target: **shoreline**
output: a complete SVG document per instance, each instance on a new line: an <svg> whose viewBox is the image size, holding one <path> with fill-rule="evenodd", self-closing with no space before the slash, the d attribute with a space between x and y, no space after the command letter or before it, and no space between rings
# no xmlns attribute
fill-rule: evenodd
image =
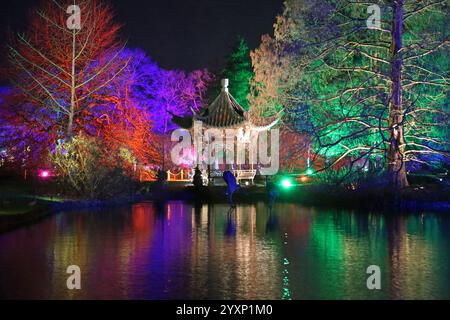
<svg viewBox="0 0 450 320"><path fill-rule="evenodd" d="M450 203L447 190L442 190L437 194L431 190L427 192L422 190L415 192L408 190L394 196L388 190L354 191L342 190L333 188L310 186L281 191L277 203L291 203L315 208L366 211L384 213L418 213L423 211L441 213L450 213ZM196 188L192 187L163 186L151 189L148 193L110 199L97 200L79 199L54 199L39 200L40 196L33 196L22 194L15 194L13 199L23 201L33 199L39 203L35 209L31 208L25 212L5 214L0 214L0 234L22 227L33 224L54 214L61 212L79 210L100 210L115 207L125 206L145 201L152 202L183 201L194 204L219 203L227 203L226 196L226 187L222 186ZM264 187L257 187L253 186L236 193L234 197L236 204L250 204L260 202L268 202L266 190ZM6 200L5 195L0 194L0 200Z"/></svg>
<svg viewBox="0 0 450 320"><path fill-rule="evenodd" d="M50 207L44 205L34 209L32 209L26 212L15 214L0 215L0 234L6 233L13 230L30 225L32 225L52 215L53 213Z"/></svg>

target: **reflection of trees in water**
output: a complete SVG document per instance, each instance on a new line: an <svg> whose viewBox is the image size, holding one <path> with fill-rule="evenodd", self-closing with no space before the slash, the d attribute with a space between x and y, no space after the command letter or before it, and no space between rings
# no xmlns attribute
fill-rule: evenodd
<svg viewBox="0 0 450 320"><path fill-rule="evenodd" d="M128 208L61 214L30 228L5 235L0 245L2 250L0 270L9 276L0 275L5 292L11 295L21 287L28 296L60 298L198 298L221 299L328 298L450 298L450 264L450 218L442 214L407 215L381 214L364 214L308 209L292 204L277 204L276 211L270 212L265 204L239 206L229 215L229 205L213 204L188 204L181 202L144 203ZM72 264L80 265L82 272L83 292L71 292L65 289L65 269ZM366 289L366 268L373 264L380 266L382 271L382 292L372 292ZM43 276L26 283L8 271L12 264L22 274L33 263ZM15 243L13 248L5 243Z"/></svg>
<svg viewBox="0 0 450 320"><path fill-rule="evenodd" d="M277 214L271 209L268 216L266 226L266 233L268 233L275 232L279 230L279 219Z"/></svg>
<svg viewBox="0 0 450 320"><path fill-rule="evenodd" d="M268 214L266 209L258 212L258 205L242 205L231 211L229 205L215 204L213 205L204 205L201 210L194 208L193 213L193 220L202 222L193 226L193 242L192 246L197 252L191 256L192 269L196 271L192 281L192 292L197 292L195 297L213 299L230 298L267 299L280 297L279 289L281 285L281 277L273 277L280 273L279 247L272 237L267 237L265 230Z"/></svg>
<svg viewBox="0 0 450 320"><path fill-rule="evenodd" d="M316 269L315 275L309 278L300 273L300 282L306 282L306 286L310 286L314 298L380 298L412 299L417 298L446 297L450 295L448 288L450 277L448 238L448 223L439 223L440 215L427 214L423 217L419 214L376 214L366 213L322 211L314 215L311 224L311 243L307 248L308 252L303 256L308 262L298 261L307 268ZM382 271L382 290L371 292L364 287L367 277L365 270L370 265L379 265Z"/></svg>
<svg viewBox="0 0 450 320"><path fill-rule="evenodd" d="M432 298L450 298L449 285L450 281L450 267L448 262L450 258L448 240L448 232L445 228L446 223L440 223L441 214L410 214L408 215L386 216L386 225L389 255L390 279L392 284L391 291L391 298L401 299Z"/></svg>

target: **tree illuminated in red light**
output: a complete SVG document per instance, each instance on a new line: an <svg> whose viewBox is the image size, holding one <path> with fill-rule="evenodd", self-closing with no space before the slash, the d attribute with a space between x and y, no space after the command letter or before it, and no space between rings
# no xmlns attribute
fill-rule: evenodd
<svg viewBox="0 0 450 320"><path fill-rule="evenodd" d="M11 79L14 85L24 93L27 99L35 105L50 111L56 117L67 137L72 136L77 117L92 105L96 93L100 91L119 74L126 66L128 62L118 58L123 45L117 41L117 36L120 26L113 22L113 15L110 7L97 0L64 0L62 1L43 1L39 9L33 14L28 31L24 34L17 34L8 46L9 58L11 62ZM67 8L72 5L78 5L81 10L81 30L70 30L67 26L68 15Z"/></svg>

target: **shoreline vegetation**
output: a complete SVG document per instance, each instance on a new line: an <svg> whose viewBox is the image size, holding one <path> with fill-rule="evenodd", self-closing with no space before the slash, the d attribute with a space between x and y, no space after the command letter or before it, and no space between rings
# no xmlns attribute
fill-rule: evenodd
<svg viewBox="0 0 450 320"><path fill-rule="evenodd" d="M226 203L226 186L202 187L198 188L191 186L159 184L142 184L136 192L108 199L102 199L68 198L46 192L39 192L36 186L32 187L22 184L16 184L12 187L0 186L0 233L35 223L55 213L76 210L96 210L128 205L139 202L150 201L158 202L173 201L185 201L189 203ZM450 191L448 187L410 187L401 192L393 193L387 188L350 190L334 186L316 185L303 185L284 190L280 188L280 192L277 202L282 203L297 203L307 207L330 208L341 210L361 210L392 214L399 213L430 212L450 212ZM234 199L237 204L248 204L258 202L267 202L267 189L263 186L250 186L244 188L235 194Z"/></svg>

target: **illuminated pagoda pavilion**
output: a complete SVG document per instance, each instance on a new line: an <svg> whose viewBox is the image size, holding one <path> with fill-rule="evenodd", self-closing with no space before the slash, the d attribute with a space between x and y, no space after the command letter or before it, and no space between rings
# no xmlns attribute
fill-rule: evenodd
<svg viewBox="0 0 450 320"><path fill-rule="evenodd" d="M210 105L199 112L192 110L193 116L184 118L172 115L172 121L181 128L189 130L196 135L200 132L194 132L196 126L201 128L200 134L204 136L204 141L209 145L211 138L204 132L210 129L220 129L225 137L225 130L235 130L236 134L236 138L233 144L225 143L221 154L216 155L214 165L201 160L193 166L198 165L202 172L205 183L213 183L222 180L214 178L221 178L224 170L229 170L234 173L238 181L244 181L252 183L257 173L257 166L250 164L238 164L237 160L230 164L220 163L219 159L226 159L230 154L236 159L237 153L236 151L238 142L247 146L250 142L252 132L260 132L269 130L277 124L278 120L265 127L258 127L253 125L249 119L249 114L236 100L230 93L228 87L229 83L229 79L222 79L222 91L217 98ZM168 172L169 181L179 181L182 179L189 180L190 176L185 174L181 177ZM198 138L192 135L196 139Z"/></svg>

